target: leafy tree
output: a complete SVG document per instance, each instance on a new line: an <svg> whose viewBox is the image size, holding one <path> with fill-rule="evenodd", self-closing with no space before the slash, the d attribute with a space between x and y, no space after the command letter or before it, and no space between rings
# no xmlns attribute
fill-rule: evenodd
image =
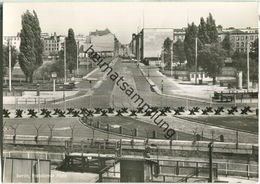
<svg viewBox="0 0 260 184"><path fill-rule="evenodd" d="M198 34L198 30L197 26L193 23L190 25L189 23L185 33L184 46L184 50L186 57L187 61L187 65L189 68L194 67L195 63L195 40ZM197 45L197 50L200 50L202 46L202 44L198 38Z"/></svg>
<svg viewBox="0 0 260 184"><path fill-rule="evenodd" d="M258 47L259 41L258 37L253 43L250 50L250 60L251 58L250 65L250 69L249 67L250 72L250 76L251 80L258 82L258 68L259 52Z"/></svg>
<svg viewBox="0 0 260 184"><path fill-rule="evenodd" d="M207 74L213 78L213 84L216 84L216 78L217 76L221 71L224 65L225 55L225 50L223 49L222 48L220 44L216 43L217 44L207 44L199 51L198 58L198 62L203 69Z"/></svg>
<svg viewBox="0 0 260 184"><path fill-rule="evenodd" d="M237 52L236 50L232 56L232 59L233 65L236 69L238 71L243 71L243 73L246 72L247 65L246 60L246 53L242 52L239 52L237 49Z"/></svg>
<svg viewBox="0 0 260 184"><path fill-rule="evenodd" d="M206 22L207 30L207 34L209 38L209 43L216 43L218 40L218 34L216 26L215 21L213 18L211 12L207 18Z"/></svg>
<svg viewBox="0 0 260 184"><path fill-rule="evenodd" d="M173 53L174 57L173 55L175 61L181 63L183 63L186 59L185 53L184 50L184 43L179 39L178 38L177 43L176 41L173 45Z"/></svg>
<svg viewBox="0 0 260 184"><path fill-rule="evenodd" d="M77 54L77 46L76 41L74 36L74 32L73 29L70 28L68 31L68 37L64 40L66 40L66 57L67 67L69 70L71 74L73 69L74 70L76 68Z"/></svg>
<svg viewBox="0 0 260 184"><path fill-rule="evenodd" d="M250 58L256 61L257 62L258 62L259 54L258 45L259 39L257 38L252 44L250 51Z"/></svg>
<svg viewBox="0 0 260 184"><path fill-rule="evenodd" d="M57 73L57 77L59 78L63 78L64 76L64 50L60 50L62 51L59 51L59 56L58 60L57 60L53 63L50 71L52 72L56 72Z"/></svg>
<svg viewBox="0 0 260 184"><path fill-rule="evenodd" d="M235 51L232 57L233 64L237 71L242 71L243 73L243 80L246 81L247 79L247 56L245 52L243 52ZM250 56L249 66L250 80L257 81L258 81L258 59L254 59L251 57Z"/></svg>
<svg viewBox="0 0 260 184"><path fill-rule="evenodd" d="M3 45L3 67L6 68L10 67L9 66L9 47L5 45ZM16 47L11 46L11 64L12 70L13 68L17 62L17 58L18 54L16 49L14 48ZM3 72L3 73L5 76L7 72L4 68Z"/></svg>
<svg viewBox="0 0 260 184"><path fill-rule="evenodd" d="M230 33L228 32L225 36L222 42L221 43L222 47L226 52L228 57L231 57L234 52L234 49L232 44L230 40Z"/></svg>
<svg viewBox="0 0 260 184"><path fill-rule="evenodd" d="M171 41L169 37L167 37L164 42L163 44L164 54L164 60L166 67L167 68L171 67L170 66L171 58L171 51L172 39Z"/></svg>
<svg viewBox="0 0 260 184"><path fill-rule="evenodd" d="M203 17L201 17L200 21L200 25L198 27L198 37L203 44L207 44L210 43L210 39L208 33L208 27Z"/></svg>
<svg viewBox="0 0 260 184"><path fill-rule="evenodd" d="M42 60L43 44L41 40L41 30L36 12L31 13L27 10L22 16L22 28L20 36L21 38L20 48L19 61L20 66L26 77L26 81L33 82L33 74L36 69L42 65Z"/></svg>

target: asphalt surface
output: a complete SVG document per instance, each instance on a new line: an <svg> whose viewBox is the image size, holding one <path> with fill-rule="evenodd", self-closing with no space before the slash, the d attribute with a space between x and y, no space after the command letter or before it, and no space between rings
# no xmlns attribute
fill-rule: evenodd
<svg viewBox="0 0 260 184"><path fill-rule="evenodd" d="M46 108L50 109L57 108L70 108L68 107L79 108L83 107L92 108L98 107L103 108L113 107L116 108L127 107L134 110L138 105L131 99L117 86L115 82L108 77L105 73L98 69L88 77L97 79L90 84L89 81L84 80L77 84L80 94L76 96L66 100L66 104L62 101L55 104L50 103L37 105L29 105L22 104L17 106L16 108L37 108L35 109ZM180 106L185 106L186 109L190 109L194 106L199 106L203 108L208 105L207 103L179 98L162 96L151 90L150 84L147 81L146 76L142 74L140 70L135 63L123 62L119 59L112 68L113 68L113 72L117 72L119 76L123 76L125 81L143 98L146 103L152 106L169 106L173 108ZM199 129L203 130L206 126L208 129L206 137L210 138L211 134L212 126L204 124L194 123L191 121L187 121L172 117L167 117L166 119L175 130L192 135L194 130ZM48 118L47 123L59 124L63 127L67 127L66 123L80 124L76 118ZM149 78L153 80L158 86L161 81L160 77L157 74L156 69L149 69ZM7 124L26 124L27 120L23 119L11 119L7 120ZM81 126L77 128L81 131L87 131L83 134L90 136L93 131L80 125ZM27 121L38 123L46 124L46 119L31 119ZM233 141L235 136L235 131L226 131L225 134L228 135L232 133L232 138L229 139ZM164 91L170 91L172 87L174 90L178 86L168 86L164 86ZM24 128L32 132L36 130L31 124ZM255 142L257 136L252 136L251 138L244 142ZM218 128L213 128L219 130L216 136L219 136L223 131L223 129ZM15 105L4 105L4 108L15 108ZM217 124L216 117L211 125ZM49 133L47 125L45 132ZM84 136L81 132L78 136ZM23 130L19 133L28 132ZM152 124L151 119L148 123ZM65 130L70 132L69 128ZM141 119L139 120L146 121L145 119ZM229 103L227 106L232 106ZM221 106L220 104L215 106ZM225 127L225 124L221 125ZM60 135L63 136L62 132ZM8 130L9 132L13 130ZM241 125L242 129L244 129Z"/></svg>
<svg viewBox="0 0 260 184"><path fill-rule="evenodd" d="M90 108L94 108L98 107L103 108L113 107L116 108L127 107L132 109L137 107L138 105L125 94L125 92L120 89L113 80L110 79L105 73L98 69L89 76L89 78L96 79L90 83L88 80L83 80L76 85L76 87L79 91L76 95L66 98L66 104L61 100L57 103L40 104L40 108L65 108L71 107L78 108L85 107ZM120 76L124 77L124 79L134 90L138 94L143 98L146 103L152 106L157 106L161 107L168 106L175 108L180 106L184 106L189 109L195 106L204 107L210 105L208 101L204 101L184 98L182 97L173 97L161 95L151 90L151 87L147 80L146 76L147 77L146 73L148 72L147 67L141 67L145 73L143 75L140 70L135 63L127 62L123 63L121 59L116 59L117 61L113 67L113 72L117 72ZM149 77L160 89L162 78L164 81L164 85L163 89L164 94L171 94L171 90L178 89L176 85L167 82L167 77L163 76L158 73L158 69L154 68L149 68ZM4 105L4 108L39 108L37 104L34 105L20 104L15 107L15 105ZM213 104L214 107L221 106L229 107L235 104L223 104ZM105 61L110 62L111 60L110 58ZM248 104L240 104L241 107Z"/></svg>

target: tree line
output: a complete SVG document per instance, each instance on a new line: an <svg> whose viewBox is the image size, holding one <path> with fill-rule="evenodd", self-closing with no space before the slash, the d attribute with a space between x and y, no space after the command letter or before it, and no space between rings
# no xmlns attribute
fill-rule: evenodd
<svg viewBox="0 0 260 184"><path fill-rule="evenodd" d="M167 37L163 44L164 52L164 60L166 63L166 67L170 67L170 61L171 57L170 52L173 48L173 62L177 62L182 63L187 60L186 68L184 69L191 71L195 71L195 39L197 39L197 67L206 73L213 78L213 83L216 84L216 77L220 74L222 69L224 66L224 62L226 58L231 58L235 68L239 71L244 71L242 72L246 74L246 53L242 52L238 50L235 51L230 39L230 35L231 34L227 33L222 42L218 38L218 33L216 24L211 14L205 19L201 17L199 26L196 26L193 21L190 25L189 23L185 31L185 38L183 42L180 40L172 44L172 40ZM251 80L257 81L258 79L257 75L258 71L258 40L257 38L250 48L250 76ZM247 75L242 75L245 77ZM220 25L217 27L221 27Z"/></svg>
<svg viewBox="0 0 260 184"><path fill-rule="evenodd" d="M21 17L22 28L20 32L20 38L21 40L19 50L20 48L19 54L14 47L11 47L11 57L12 69L18 60L20 66L25 76L27 82L31 82L32 84L35 72L39 67L43 67L43 49L44 51L43 41L41 38L41 29L39 20L37 14L33 9L32 14L28 9ZM66 45L66 58L67 68L71 74L76 67L77 55L77 46L73 29L71 27L68 31L68 35L65 39ZM55 62L50 65L46 66L49 73L53 72L57 73L58 77L64 77L64 50L60 50L58 54L58 58ZM9 59L9 46L3 46L3 62L4 68L8 67ZM5 69L3 74L6 74L7 69Z"/></svg>

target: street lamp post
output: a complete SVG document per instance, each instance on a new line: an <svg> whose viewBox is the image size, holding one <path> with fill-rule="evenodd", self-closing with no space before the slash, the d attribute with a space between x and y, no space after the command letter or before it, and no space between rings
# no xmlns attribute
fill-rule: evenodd
<svg viewBox="0 0 260 184"><path fill-rule="evenodd" d="M64 45L64 83L66 83L66 38L65 36Z"/></svg>
<svg viewBox="0 0 260 184"><path fill-rule="evenodd" d="M161 94L162 92L161 97L161 108L163 104L162 103L163 90L163 80L161 80Z"/></svg>
<svg viewBox="0 0 260 184"><path fill-rule="evenodd" d="M208 155L209 153L209 182L213 182L213 165L212 158L213 146L213 142L210 142L208 145L209 150Z"/></svg>
<svg viewBox="0 0 260 184"><path fill-rule="evenodd" d="M195 84L197 84L197 36L195 39Z"/></svg>
<svg viewBox="0 0 260 184"><path fill-rule="evenodd" d="M8 48L9 60L9 90L11 93L12 88L11 79L12 81L11 76L11 43L9 39L8 44L8 46L9 50Z"/></svg>
<svg viewBox="0 0 260 184"><path fill-rule="evenodd" d="M161 59L162 67L162 71L164 74L164 49L162 52Z"/></svg>
<svg viewBox="0 0 260 184"><path fill-rule="evenodd" d="M63 84L63 95L64 107L64 111L66 111L66 99L65 88L65 84Z"/></svg>
<svg viewBox="0 0 260 184"><path fill-rule="evenodd" d="M91 98L92 95L90 93L89 104L89 108L91 108L91 101L92 103ZM90 92L92 87L92 82L93 81L89 80L90 86Z"/></svg>
<svg viewBox="0 0 260 184"><path fill-rule="evenodd" d="M78 59L79 55L78 57L79 53L79 40L77 43L77 59L76 57L77 61L77 77L79 74L79 57Z"/></svg>
<svg viewBox="0 0 260 184"><path fill-rule="evenodd" d="M249 41L247 41L247 90L249 90L249 85L250 81L249 74L249 47L250 49L249 45Z"/></svg>
<svg viewBox="0 0 260 184"><path fill-rule="evenodd" d="M40 112L40 85L41 84L37 83L37 90L38 104L38 112Z"/></svg>
<svg viewBox="0 0 260 184"><path fill-rule="evenodd" d="M55 82L56 84L57 73L55 72L54 71L51 75L53 79L53 96L55 97L56 86Z"/></svg>
<svg viewBox="0 0 260 184"><path fill-rule="evenodd" d="M172 77L172 71L173 57L173 42L172 40L171 49L171 54L170 67L170 74Z"/></svg>
<svg viewBox="0 0 260 184"><path fill-rule="evenodd" d="M149 64L148 66L148 79L150 75L149 72Z"/></svg>

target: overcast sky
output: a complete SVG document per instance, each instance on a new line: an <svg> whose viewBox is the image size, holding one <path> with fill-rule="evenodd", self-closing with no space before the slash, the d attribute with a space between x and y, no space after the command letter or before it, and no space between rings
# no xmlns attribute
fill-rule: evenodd
<svg viewBox="0 0 260 184"><path fill-rule="evenodd" d="M4 35L15 35L21 30L21 15L27 10L35 10L38 15L42 32L46 32L50 33L57 32L57 34L67 34L68 28L73 28L76 35L77 34L81 34L88 35L90 31L94 31L97 29L103 29L108 28L117 36L121 43L129 43L131 39L131 34L144 27L165 28L179 28L186 27L188 22L194 22L198 25L200 17L207 17L210 11L212 13L217 25L221 25L224 27L258 27L258 4L255 2L190 2L152 2L124 2L120 3L116 2L98 2L77 2L71 3L65 2L47 3L32 2L30 3L4 3L4 20Z"/></svg>

